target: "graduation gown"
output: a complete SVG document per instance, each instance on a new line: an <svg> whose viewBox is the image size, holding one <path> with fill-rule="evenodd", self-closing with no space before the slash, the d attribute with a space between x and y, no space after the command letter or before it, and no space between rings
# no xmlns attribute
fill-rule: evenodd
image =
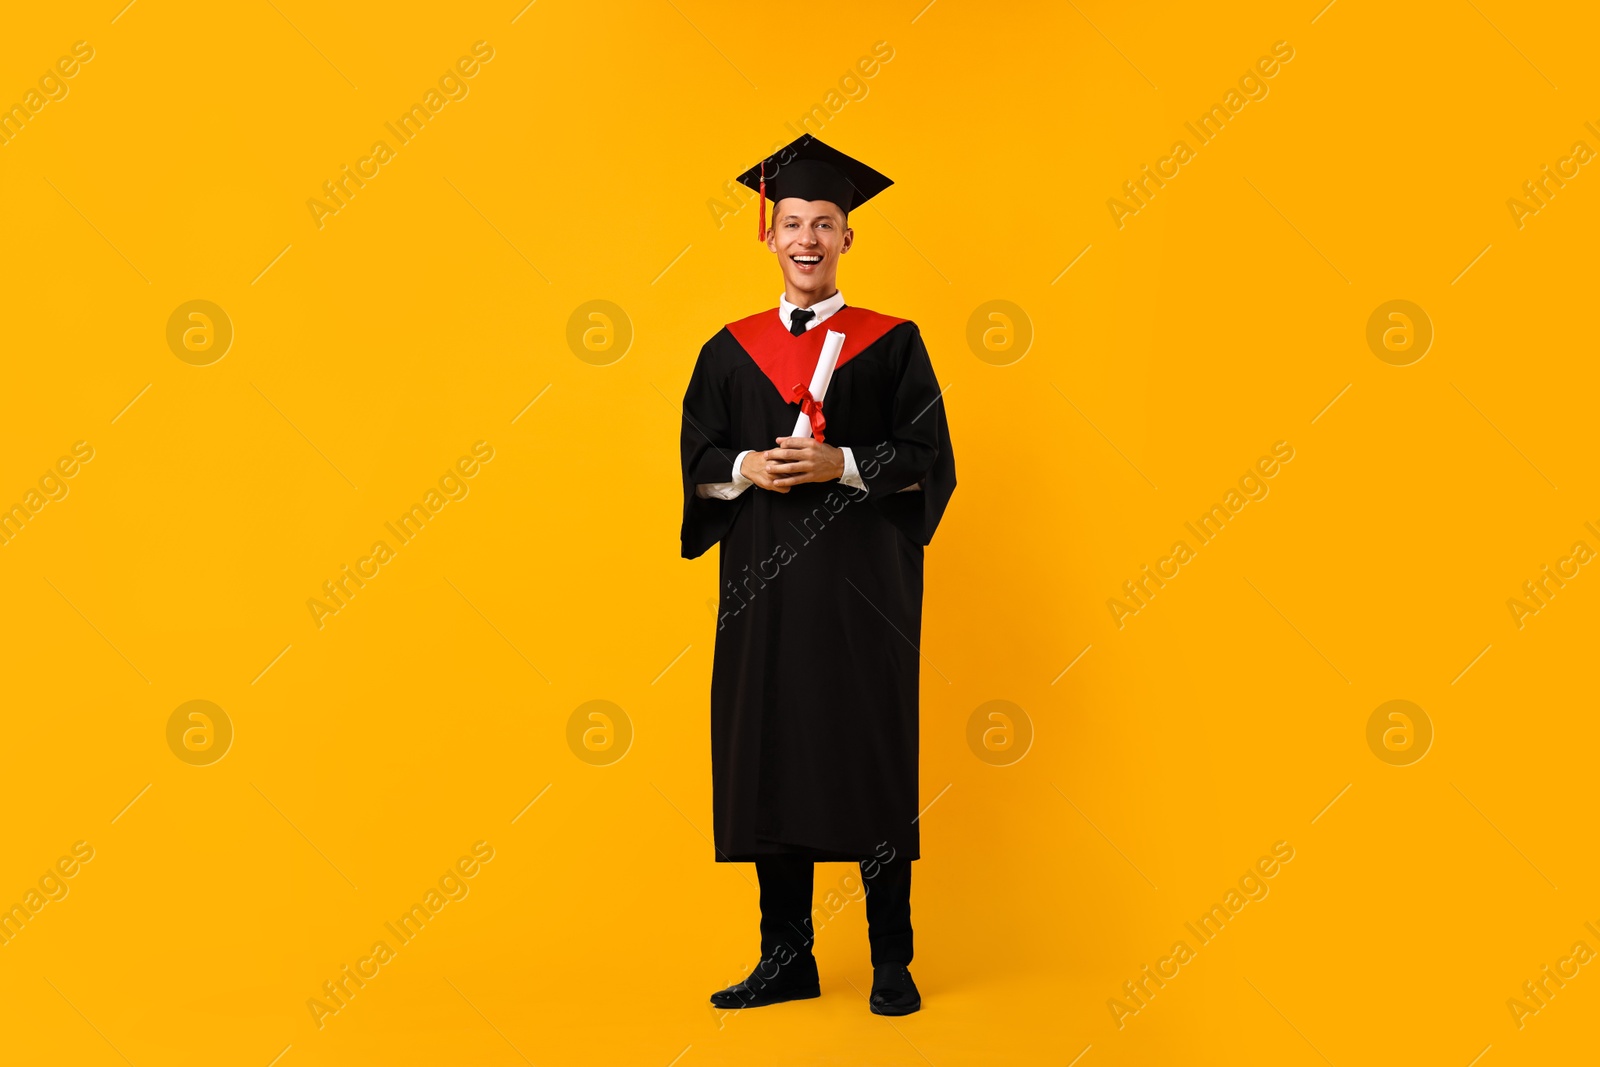
<svg viewBox="0 0 1600 1067"><path fill-rule="evenodd" d="M714 835L717 861L745 861L783 853L821 860L861 860L889 845L901 859L919 858L918 806L919 690L923 556L957 482L941 391L916 323L848 306L796 338L771 309L727 325L702 347L684 397L681 454L684 500L681 555L691 559L720 544L720 596L711 692ZM695 485L733 481L733 460L742 449L766 450L792 433L801 407L789 400L797 383L808 386L827 330L843 332L847 339L824 399L825 444L851 447L866 493L834 481L796 485L785 494L750 486L734 500L698 497Z"/></svg>

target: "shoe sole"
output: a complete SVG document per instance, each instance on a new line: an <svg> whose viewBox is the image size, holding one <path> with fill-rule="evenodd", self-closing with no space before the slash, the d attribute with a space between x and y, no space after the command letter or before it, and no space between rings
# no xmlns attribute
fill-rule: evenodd
<svg viewBox="0 0 1600 1067"><path fill-rule="evenodd" d="M713 999L709 1002L715 1007L730 1010L742 1010L748 1008L756 1008L796 1000L820 998L820 988L819 987L818 990L802 992L776 998L738 1004L720 1004Z"/></svg>
<svg viewBox="0 0 1600 1067"><path fill-rule="evenodd" d="M898 1017L911 1014L920 1010L921 1006L920 997L916 1003L903 1009L881 1009L877 1006L869 1003L869 1007L872 1013L884 1016Z"/></svg>

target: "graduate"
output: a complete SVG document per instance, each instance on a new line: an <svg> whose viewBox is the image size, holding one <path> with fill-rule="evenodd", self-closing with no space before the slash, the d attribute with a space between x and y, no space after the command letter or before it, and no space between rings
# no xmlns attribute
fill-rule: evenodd
<svg viewBox="0 0 1600 1067"><path fill-rule="evenodd" d="M761 958L744 981L710 996L718 1008L745 1008L820 996L811 915L815 861L860 862L874 975L869 1010L884 1016L919 1011L921 999L912 977L911 863L919 858L919 676L924 555L957 482L941 390L916 323L847 304L836 283L840 260L853 246L850 213L893 183L878 172L806 134L738 179L761 194L759 237L776 259L785 285L778 305L723 326L701 349L684 396L681 451L683 493L682 556L693 559L719 544L720 599L711 692L711 735L715 853L718 862L754 862L760 885ZM812 395L813 378L829 332L845 335L824 393Z"/></svg>

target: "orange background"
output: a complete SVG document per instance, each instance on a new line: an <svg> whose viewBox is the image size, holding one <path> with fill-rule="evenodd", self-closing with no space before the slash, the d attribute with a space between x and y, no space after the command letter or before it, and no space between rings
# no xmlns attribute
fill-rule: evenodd
<svg viewBox="0 0 1600 1067"><path fill-rule="evenodd" d="M1600 182L1585 166L1521 226L1506 204L1600 126L1591 12L1581 5L1419 4L819 3L798 11L691 0L383 6L108 2L12 11L0 47L0 102L19 101L80 40L94 51L0 150L8 222L0 504L19 503L79 440L94 451L0 550L7 702L0 903L20 902L79 840L94 851L0 950L1 1061L89 1064L744 1064L1553 1063L1590 1049L1600 981L1585 967L1520 1028L1506 1002L1582 942L1600 951L1600 869L1592 839L1593 652L1600 582L1587 565L1520 627L1506 602L1600 527L1594 457L1593 260ZM724 322L775 304L781 279L754 236L754 210L710 203L816 105L824 139L897 179L854 223L840 285L849 301L919 322L946 393L961 483L928 557L923 656L923 842L913 900L924 1011L894 1022L869 1015L864 908L848 903L820 932L823 999L718 1019L704 999L755 961L754 871L711 861L708 701L716 559L678 560L678 404L698 347ZM1106 605L1282 440L1294 458L1121 629ZM482 840L494 857L320 1029L306 1005ZM320 228L308 205L481 40L493 57ZM1373 311L1397 298L1416 304L1435 334L1423 358L1398 367L1367 344ZM1186 932L1281 840L1294 854L1209 945ZM1282 40L1294 53L1208 145L1186 130ZM385 530L481 441L494 450L409 544ZM1422 759L1368 744L1368 719L1389 700L1411 701L1434 736ZM234 334L225 355L168 345L168 320L192 299L220 307ZM1119 229L1106 203L1182 138L1194 156ZM191 700L211 701L234 733L223 759L185 748L168 721ZM1121 1028L1108 1002L1183 939L1195 956ZM306 603L383 538L396 551L319 629ZM595 699L620 707L609 764L567 738L574 710ZM1027 753L1003 767L969 720L999 699ZM572 314L595 299L614 303L611 348L569 343ZM880 41L892 55L867 78L846 78ZM820 867L818 901L850 868Z"/></svg>

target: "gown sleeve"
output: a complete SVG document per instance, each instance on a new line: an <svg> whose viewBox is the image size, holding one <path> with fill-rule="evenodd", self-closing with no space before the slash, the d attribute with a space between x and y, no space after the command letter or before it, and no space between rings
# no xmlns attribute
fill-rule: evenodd
<svg viewBox="0 0 1600 1067"><path fill-rule="evenodd" d="M916 545L929 545L956 485L956 471L944 404L925 344L916 325L911 322L892 401L892 436L868 449L855 449L858 468L870 494L868 499ZM899 491L920 482L923 488L909 492Z"/></svg>
<svg viewBox="0 0 1600 1067"><path fill-rule="evenodd" d="M701 349L683 399L680 447L684 509L680 536L682 558L692 559L701 555L726 534L743 501L743 494L731 500L697 496L696 486L703 483L732 483L736 449L730 444L731 423L727 376L720 368L718 338L714 338Z"/></svg>

